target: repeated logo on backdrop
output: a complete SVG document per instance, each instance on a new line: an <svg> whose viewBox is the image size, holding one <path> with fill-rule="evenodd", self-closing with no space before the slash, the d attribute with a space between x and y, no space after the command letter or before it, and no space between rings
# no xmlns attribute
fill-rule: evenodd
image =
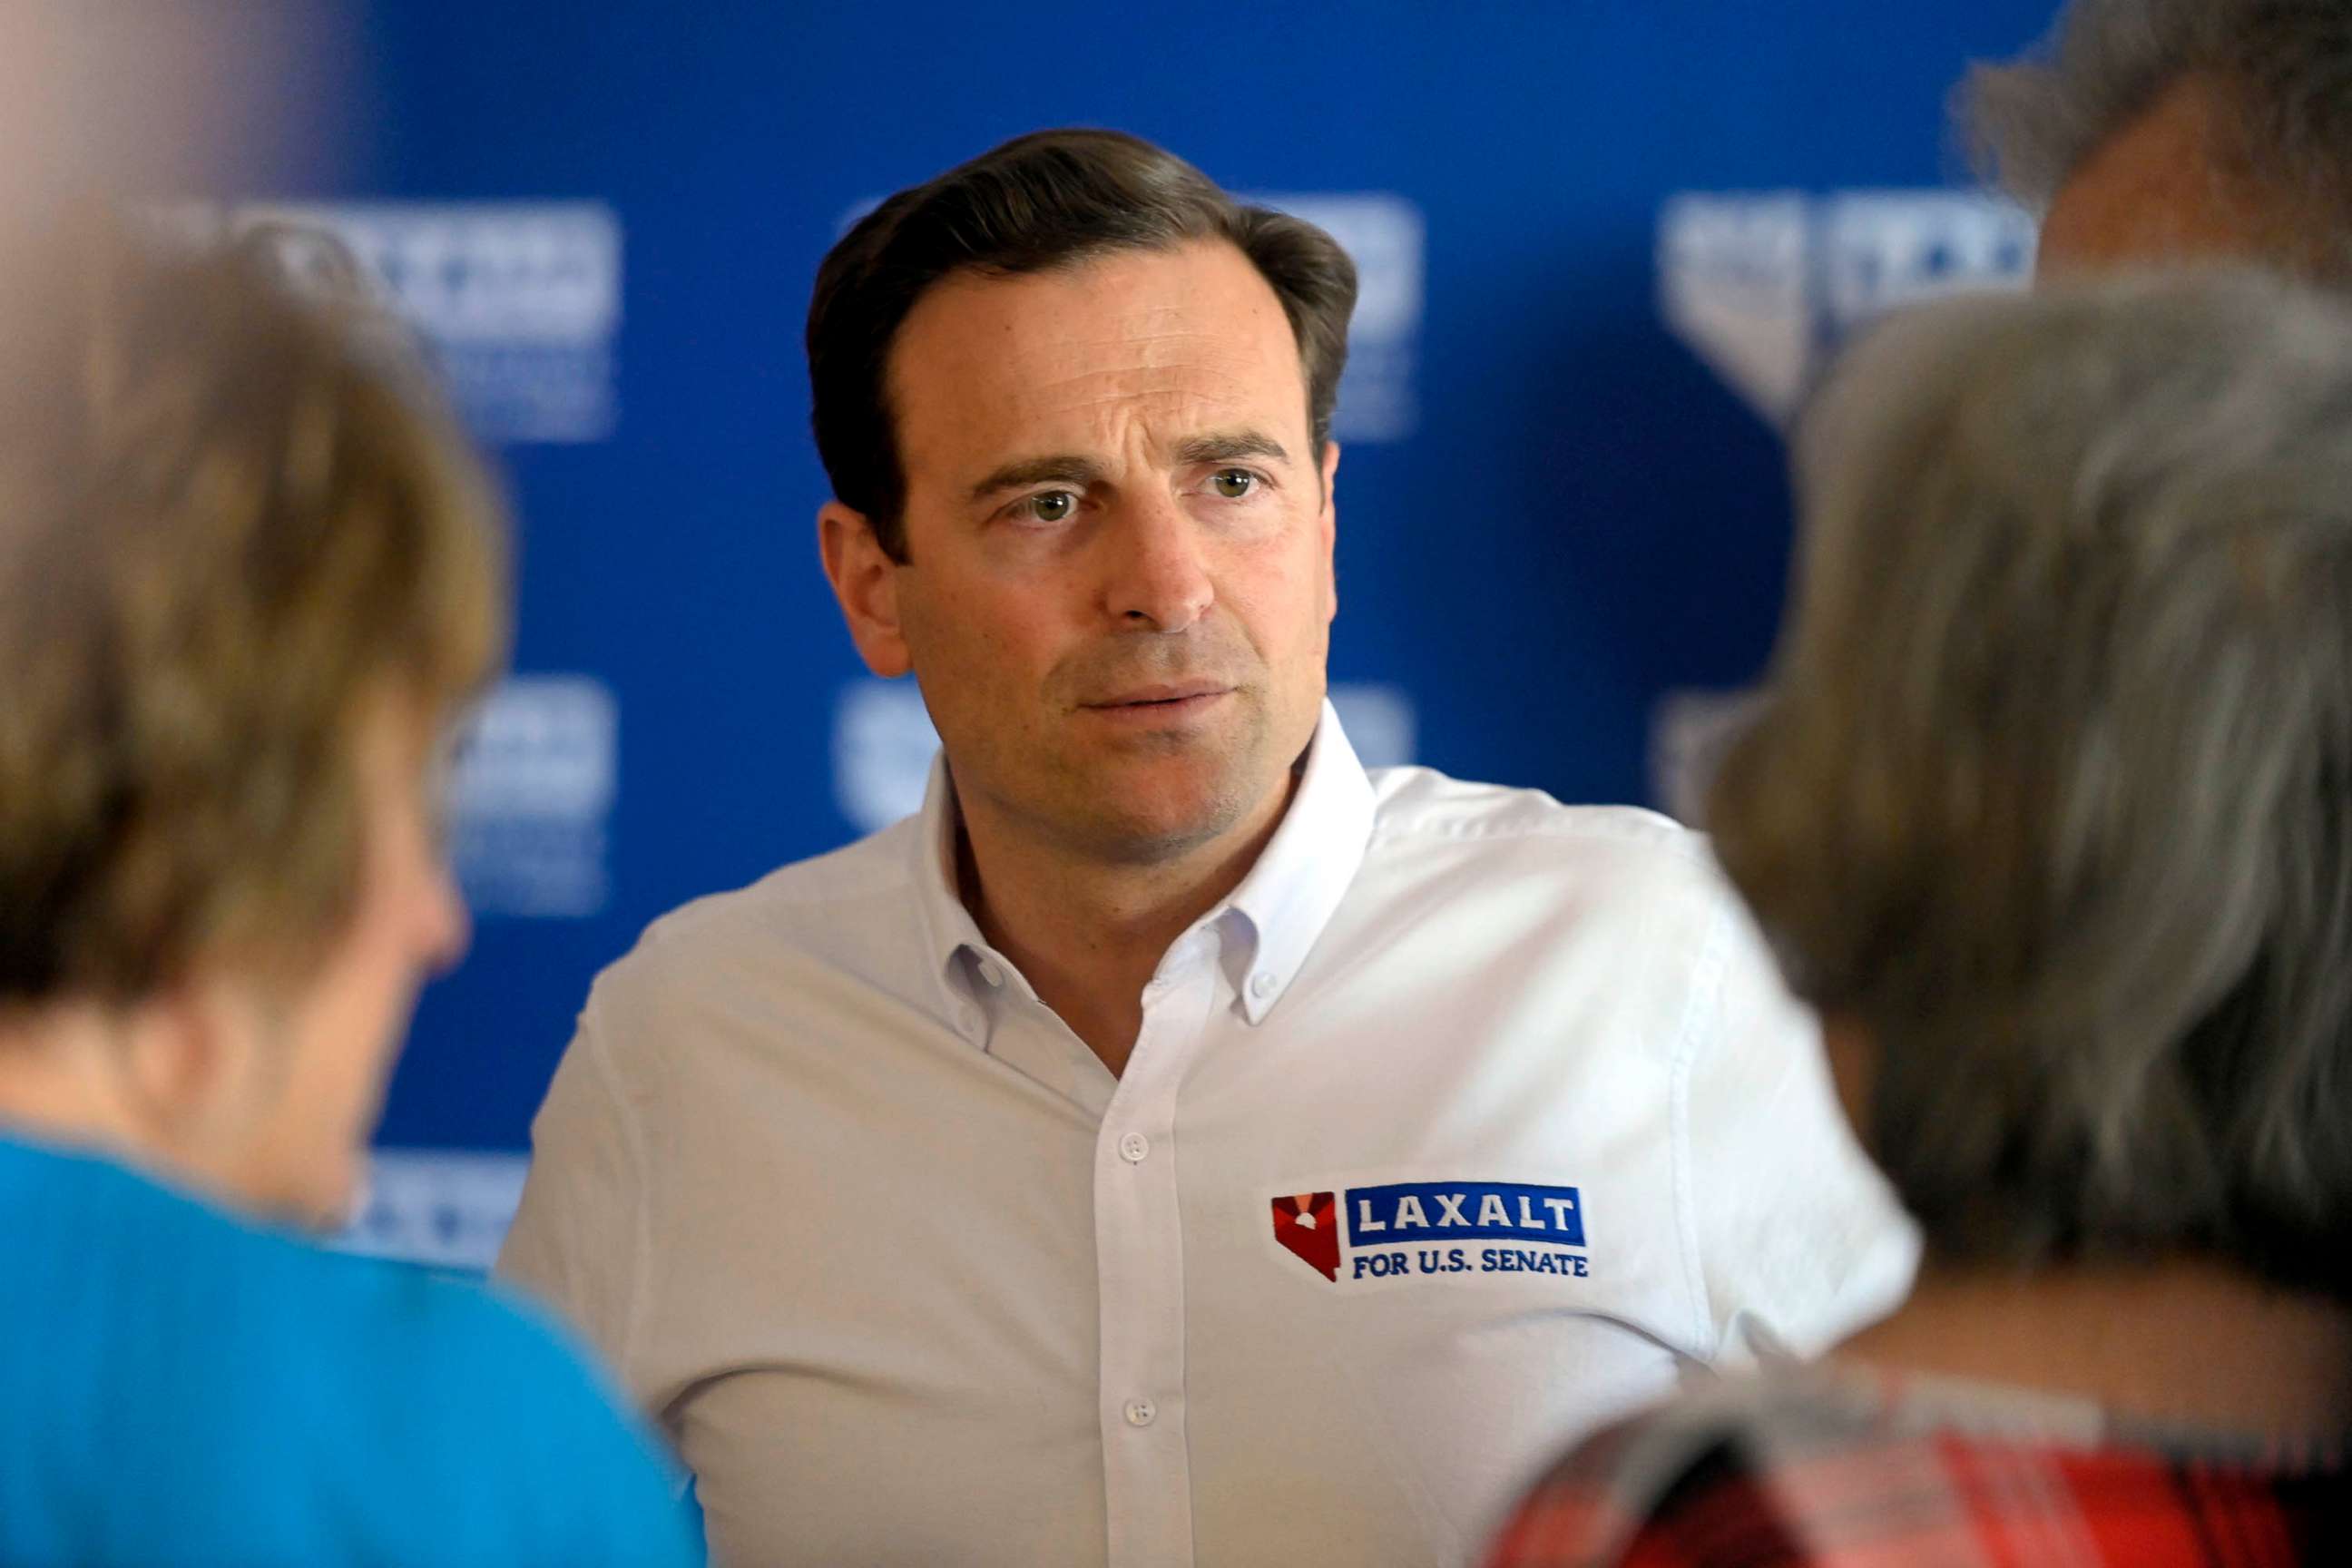
<svg viewBox="0 0 2352 1568"><path fill-rule="evenodd" d="M1661 211L1657 232L1658 300L1667 325L1738 394L1772 425L1786 424L1836 348L1851 333L1890 309L1959 292L2021 287L2031 274L2037 229L2032 216L2001 198L1959 191L1852 191L1817 196L1796 193L1688 193L1671 197Z"/></svg>
<svg viewBox="0 0 2352 1568"><path fill-rule="evenodd" d="M471 433L488 445L596 442L611 436L618 416L615 350L622 309L622 226L611 207L594 201L166 205L148 213L162 230L200 239L267 228L288 271L298 279L339 268L343 256L356 261L363 281L417 335Z"/></svg>
<svg viewBox="0 0 2352 1568"><path fill-rule="evenodd" d="M582 918L600 913L608 902L608 836L618 781L618 705L608 686L586 674L539 674L511 678L488 694L459 738L448 783L446 806L451 858L469 904L480 915Z"/></svg>
<svg viewBox="0 0 2352 1568"><path fill-rule="evenodd" d="M379 1149L372 1155L366 1194L353 1218L333 1244L344 1250L453 1268L487 1269L491 1265L514 1216L527 1173L528 1159L520 1154Z"/></svg>
<svg viewBox="0 0 2352 1568"><path fill-rule="evenodd" d="M1999 197L1961 191L1853 191L1817 196L1796 193L1688 193L1666 201L1657 228L1658 302L1664 321L1754 412L1777 427L1788 425L1843 342L1890 310L1967 291L2021 289L2029 280L2036 248L2036 223L2029 213ZM1712 766L1753 706L1744 692L1675 691L1663 698L1652 714L1650 763L1653 799L1679 818L1694 824Z"/></svg>
<svg viewBox="0 0 2352 1568"><path fill-rule="evenodd" d="M487 443L584 443L607 438L618 419L615 349L622 305L622 227L612 209L598 202L481 203L242 205L225 216L232 226L284 226L289 258L299 270L302 231L329 234L352 254L397 312L422 337L470 430Z"/></svg>

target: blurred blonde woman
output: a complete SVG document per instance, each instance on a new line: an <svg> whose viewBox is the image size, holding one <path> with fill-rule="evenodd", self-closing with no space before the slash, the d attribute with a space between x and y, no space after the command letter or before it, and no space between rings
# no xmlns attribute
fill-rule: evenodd
<svg viewBox="0 0 2352 1568"><path fill-rule="evenodd" d="M467 922L439 855L431 780L452 710L496 668L506 636L501 521L485 479L439 415L366 332L289 295L257 251L164 249L91 224L0 254L0 1560L12 1563L676 1563L700 1560L699 1526L657 1448L542 1321L480 1288L327 1252L301 1236L346 1214L417 986L465 946Z"/></svg>

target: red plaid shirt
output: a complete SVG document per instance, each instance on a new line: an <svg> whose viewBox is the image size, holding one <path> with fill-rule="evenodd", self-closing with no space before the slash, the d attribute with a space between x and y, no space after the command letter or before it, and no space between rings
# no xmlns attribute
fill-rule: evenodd
<svg viewBox="0 0 2352 1568"><path fill-rule="evenodd" d="M1565 1458L1523 1502L1495 1544L1488 1568L1775 1568L1787 1563L1874 1568L2022 1568L2026 1565L2244 1568L2309 1563L2352 1563L2352 1510L2338 1454L2294 1460L2131 1433L2088 1406L2023 1394L1840 1375L1774 1379L1672 1406L1605 1431Z"/></svg>

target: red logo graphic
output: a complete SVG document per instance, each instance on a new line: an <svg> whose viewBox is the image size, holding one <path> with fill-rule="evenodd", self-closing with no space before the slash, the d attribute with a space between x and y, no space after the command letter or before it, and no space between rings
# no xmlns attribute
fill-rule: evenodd
<svg viewBox="0 0 2352 1568"><path fill-rule="evenodd" d="M1323 1192L1275 1198L1271 1203L1275 1237L1280 1245L1336 1283L1340 1261L1340 1242L1334 1193Z"/></svg>

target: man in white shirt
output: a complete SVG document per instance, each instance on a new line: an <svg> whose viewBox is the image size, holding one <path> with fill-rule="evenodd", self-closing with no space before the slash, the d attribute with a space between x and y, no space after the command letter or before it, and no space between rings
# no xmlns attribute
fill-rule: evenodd
<svg viewBox="0 0 2352 1568"><path fill-rule="evenodd" d="M809 330L817 437L837 495L819 514L824 560L861 654L880 675L916 674L944 744L921 815L849 847L673 913L599 980L535 1128L537 1158L502 1267L572 1313L682 1447L721 1560L760 1563L1348 1565L1460 1563L1534 1463L1570 1434L1667 1390L1678 1370L1774 1344L1814 1350L1893 1304L1914 1263L1913 1237L1839 1121L1809 1020L1787 997L1696 839L1662 819L1399 770L1368 777L1324 699L1339 450L1328 435L1355 278L1344 253L1311 226L1234 204L1190 165L1128 136L1064 131L1021 139L887 202L838 245L820 272Z"/></svg>

